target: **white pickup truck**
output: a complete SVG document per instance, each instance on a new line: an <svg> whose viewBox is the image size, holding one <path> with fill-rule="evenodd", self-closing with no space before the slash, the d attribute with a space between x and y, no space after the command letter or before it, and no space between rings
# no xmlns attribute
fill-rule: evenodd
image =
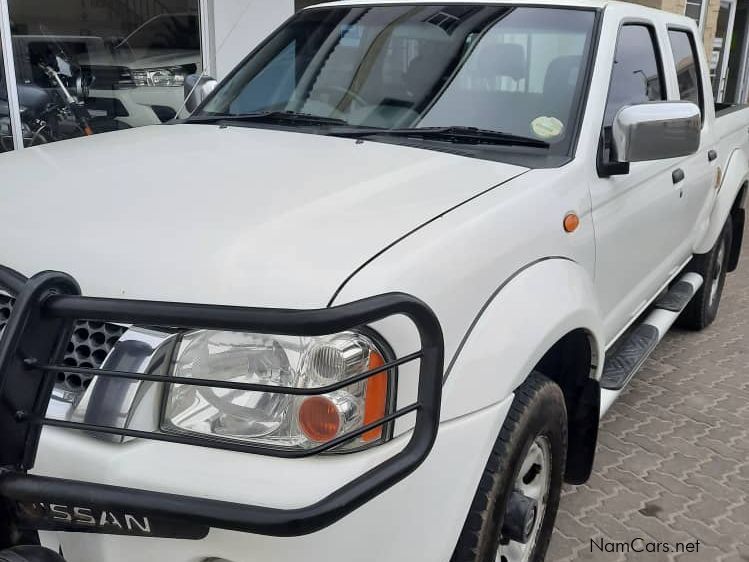
<svg viewBox="0 0 749 562"><path fill-rule="evenodd" d="M715 320L726 274L737 267L745 219L749 110L714 106L702 44L692 20L630 4L586 1L345 1L307 9L290 19L217 86L209 80L192 78L191 104L207 95L187 120L1 154L0 315L5 328L0 345L0 550L0 561L137 562L372 561L541 561L551 537L563 482L583 483L592 469L599 421L674 322L698 331Z"/></svg>

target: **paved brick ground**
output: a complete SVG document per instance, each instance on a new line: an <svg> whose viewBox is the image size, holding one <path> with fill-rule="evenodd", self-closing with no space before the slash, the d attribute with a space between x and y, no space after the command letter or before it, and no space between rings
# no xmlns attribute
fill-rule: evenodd
<svg viewBox="0 0 749 562"><path fill-rule="evenodd" d="M591 480L583 486L564 489L557 525L547 557L548 562L595 560L617 562L621 560L727 562L749 561L749 243L745 243L742 267L728 278L718 320L704 333L674 331L664 340L603 421L595 469ZM657 542L700 541L698 553L603 553L591 547L590 538L627 542L637 537Z"/></svg>

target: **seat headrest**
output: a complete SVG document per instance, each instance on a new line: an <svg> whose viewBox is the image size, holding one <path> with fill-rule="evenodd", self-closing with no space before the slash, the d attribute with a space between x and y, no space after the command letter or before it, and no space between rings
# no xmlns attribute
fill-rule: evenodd
<svg viewBox="0 0 749 562"><path fill-rule="evenodd" d="M430 91L444 71L451 58L446 56L451 46L450 37L443 29L435 25L422 22L407 24L398 27L393 34L394 39L401 36L411 39L416 39L420 42L419 55L410 62L404 77L407 88L412 94L423 95Z"/></svg>
<svg viewBox="0 0 749 562"><path fill-rule="evenodd" d="M525 77L526 71L526 64L525 49L522 45L513 43L494 43L490 44L482 44L476 54L478 61L479 72L485 77L490 78L501 76L502 77L509 77L517 81Z"/></svg>
<svg viewBox="0 0 749 562"><path fill-rule="evenodd" d="M574 86L577 81L582 59L582 57L577 55L570 55L568 56L561 56L552 60L547 69L544 84L544 92L558 91L559 87L563 85L568 86Z"/></svg>

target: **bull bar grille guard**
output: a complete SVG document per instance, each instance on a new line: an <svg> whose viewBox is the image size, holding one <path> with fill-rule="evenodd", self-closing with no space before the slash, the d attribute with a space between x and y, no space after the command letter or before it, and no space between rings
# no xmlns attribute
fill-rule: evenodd
<svg viewBox="0 0 749 562"><path fill-rule="evenodd" d="M312 310L272 309L84 297L76 280L66 273L46 271L29 278L0 265L0 286L17 298L13 311L0 340L0 451L0 508L11 514L5 518L0 512L0 548L14 545L24 527L18 514L20 503L87 505L129 511L171 522L184 522L206 528L216 528L274 536L299 536L328 527L405 478L427 458L436 438L439 424L444 348L441 326L431 309L419 299L404 293L390 293L326 309ZM73 372L96 376L293 395L318 395L328 393L414 360L420 361L417 401L356 430L307 450L285 450L244 443L215 441L191 435L150 432L45 418L57 372ZM409 441L399 452L308 507L281 509L109 485L31 475L42 429L44 425L277 457L300 458L319 454L412 412L416 417ZM309 388L286 387L72 367L59 364L76 319L187 329L209 329L303 336L329 335L393 316L406 316L416 326L422 349L369 371L325 387Z"/></svg>

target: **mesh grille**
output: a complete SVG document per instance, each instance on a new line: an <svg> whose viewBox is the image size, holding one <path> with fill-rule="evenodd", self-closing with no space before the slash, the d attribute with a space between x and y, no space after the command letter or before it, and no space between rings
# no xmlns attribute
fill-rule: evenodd
<svg viewBox="0 0 749 562"><path fill-rule="evenodd" d="M99 368L108 354L127 329L117 325L92 321L77 321L74 326L73 336L67 346L63 364L74 367ZM88 377L69 373L58 373L57 378L57 386L68 392L81 392L87 388L92 377ZM0 339L12 311L15 299L0 292Z"/></svg>
<svg viewBox="0 0 749 562"><path fill-rule="evenodd" d="M73 336L67 346L63 363L72 367L100 368L105 359L113 347L125 332L126 328L117 325L92 321L76 321ZM58 384L64 385L65 390L76 392L87 388L92 377L66 373L58 373Z"/></svg>

